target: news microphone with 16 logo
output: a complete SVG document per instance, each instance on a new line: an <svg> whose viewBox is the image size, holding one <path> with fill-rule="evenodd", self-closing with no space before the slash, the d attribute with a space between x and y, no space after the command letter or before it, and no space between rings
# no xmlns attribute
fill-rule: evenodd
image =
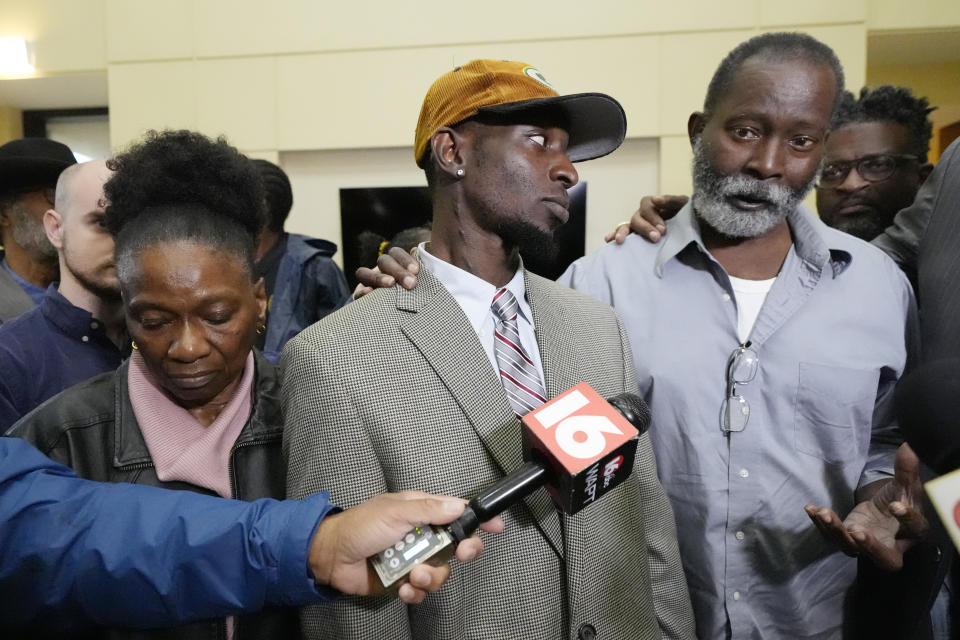
<svg viewBox="0 0 960 640"><path fill-rule="evenodd" d="M586 383L580 383L523 417L522 435L525 464L470 500L461 518L446 527L425 526L416 528L406 534L403 540L369 559L385 588L397 589L414 565L425 562L436 565L449 561L457 544L474 533L481 523L501 513L541 487L545 487L556 506L566 514L574 514L596 501L626 479L632 472L638 439L649 427L650 411L642 399L635 394L625 393L605 400Z"/></svg>

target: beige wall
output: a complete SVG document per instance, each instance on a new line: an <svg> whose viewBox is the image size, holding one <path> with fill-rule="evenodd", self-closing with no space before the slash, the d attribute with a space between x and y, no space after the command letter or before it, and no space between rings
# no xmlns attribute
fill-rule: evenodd
<svg viewBox="0 0 960 640"><path fill-rule="evenodd" d="M960 25L960 4L954 0L912 0L908 2L901 0L870 0L867 4L868 27L872 30L895 30L932 29Z"/></svg>
<svg viewBox="0 0 960 640"><path fill-rule="evenodd" d="M112 146L121 148L150 128L185 127L227 136L249 154L279 160L292 172L299 193L291 228L339 240L338 225L326 220L339 208L331 197L335 179L372 184L419 184L422 180L409 160L412 134L422 95L433 78L454 65L479 56L519 59L537 64L562 92L593 90L611 93L623 102L629 121L628 137L636 141L610 159L582 166L590 185L588 235L597 236L612 221L626 218L639 197L649 191L689 191L689 151L684 128L689 113L700 106L707 81L720 57L741 40L765 30L800 29L834 46L846 66L849 88L859 88L866 80L867 29L926 28L960 25L960 4L954 0L916 0L907 7L899 0L763 0L581 1L486 0L482 8L440 0L329 2L309 0L4 0L0 7L0 35L23 35L35 41L39 74L59 75L107 69Z"/></svg>
<svg viewBox="0 0 960 640"><path fill-rule="evenodd" d="M737 43L759 31L755 27L715 32L653 34L353 51L312 52L284 55L113 62L109 65L110 104L114 143L121 144L142 134L146 128L161 126L191 126L212 133L225 133L243 148L292 150L359 148L409 145L423 93L436 76L457 64L480 56L527 60L539 66L555 86L566 92L597 90L615 94L627 110L631 138L684 133L687 114L701 103L704 87L719 58ZM862 24L830 25L804 28L835 47L848 65L852 87L864 82L866 31Z"/></svg>
<svg viewBox="0 0 960 640"><path fill-rule="evenodd" d="M227 136L239 147L258 154L279 152L299 191L290 228L339 240L338 202L332 175L350 187L349 175L368 184L394 185L395 175L407 173L406 185L423 183L411 161L409 148L421 99L433 78L456 64L477 57L520 59L537 64L561 92L602 91L618 97L628 114L628 137L640 140L647 155L619 150L617 167L583 165L581 172L592 176L588 190L588 248L596 245L609 225L628 217L641 195L649 192L690 191L689 148L685 133L686 117L700 106L707 82L718 60L737 43L766 29L800 28L833 45L847 66L850 86L862 86L865 76L867 2L772 2L744 0L722 3L694 0L665 3L601 0L591 3L561 3L559 10L545 11L543 3L492 0L466 20L451 15L447 2L387 3L354 3L331 12L315 2L283 2L284 12L252 0L223 2L178 0L166 11L152 2L106 1L112 143L120 147L152 127L187 127ZM354 157L384 157L367 167L351 164ZM299 151L309 151L309 170L295 160ZM332 165L348 162L344 173Z"/></svg>
<svg viewBox="0 0 960 640"><path fill-rule="evenodd" d="M18 109L11 107L0 106L0 144L3 144L11 140L22 137L23 132L22 121L22 112Z"/></svg>

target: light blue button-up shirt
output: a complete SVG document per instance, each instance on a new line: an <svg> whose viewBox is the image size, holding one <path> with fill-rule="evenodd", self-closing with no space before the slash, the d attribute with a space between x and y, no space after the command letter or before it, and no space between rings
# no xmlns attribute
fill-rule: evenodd
<svg viewBox="0 0 960 640"><path fill-rule="evenodd" d="M609 245L571 265L559 281L614 306L624 322L633 350L641 392L653 411L651 434L662 483L674 507L681 551L701 638L840 638L844 595L855 579L856 563L823 539L803 511L806 503L831 506L843 517L853 506L856 488L890 475L899 434L891 418L892 391L916 342L916 310L911 287L897 266L876 247L829 228L802 206L789 217L794 243L752 329L749 340L760 361L756 378L735 388L751 406L746 429L726 436L720 429L720 409L726 393L726 363L738 344L736 300L728 276L703 245L691 206L677 214L660 246L631 235L623 245Z"/></svg>

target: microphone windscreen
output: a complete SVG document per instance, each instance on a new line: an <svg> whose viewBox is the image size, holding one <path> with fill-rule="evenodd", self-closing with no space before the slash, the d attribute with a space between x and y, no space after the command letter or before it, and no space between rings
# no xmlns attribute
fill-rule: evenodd
<svg viewBox="0 0 960 640"><path fill-rule="evenodd" d="M960 405L960 359L952 358L925 363L900 380L895 395L895 409L899 424L907 441L917 454L921 461L940 474L949 472L960 467L960 421L957 416Z"/></svg>
<svg viewBox="0 0 960 640"><path fill-rule="evenodd" d="M651 413L649 408L645 401L638 395L631 393L624 393L613 397L607 398L607 401L619 411L639 432L641 436L648 430L651 420Z"/></svg>

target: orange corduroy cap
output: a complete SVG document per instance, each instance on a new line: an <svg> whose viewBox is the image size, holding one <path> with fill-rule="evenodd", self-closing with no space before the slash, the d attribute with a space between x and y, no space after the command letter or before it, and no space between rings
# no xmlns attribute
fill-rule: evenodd
<svg viewBox="0 0 960 640"><path fill-rule="evenodd" d="M415 132L414 151L416 163L421 167L432 136L439 128L457 124L480 113L516 115L519 121L523 115L549 108L561 110L567 118L569 139L567 154L571 161L576 162L604 156L620 146L626 134L626 119L622 106L612 97L602 93L558 94L538 69L522 62L480 59L472 61L440 76L431 86L424 99Z"/></svg>

